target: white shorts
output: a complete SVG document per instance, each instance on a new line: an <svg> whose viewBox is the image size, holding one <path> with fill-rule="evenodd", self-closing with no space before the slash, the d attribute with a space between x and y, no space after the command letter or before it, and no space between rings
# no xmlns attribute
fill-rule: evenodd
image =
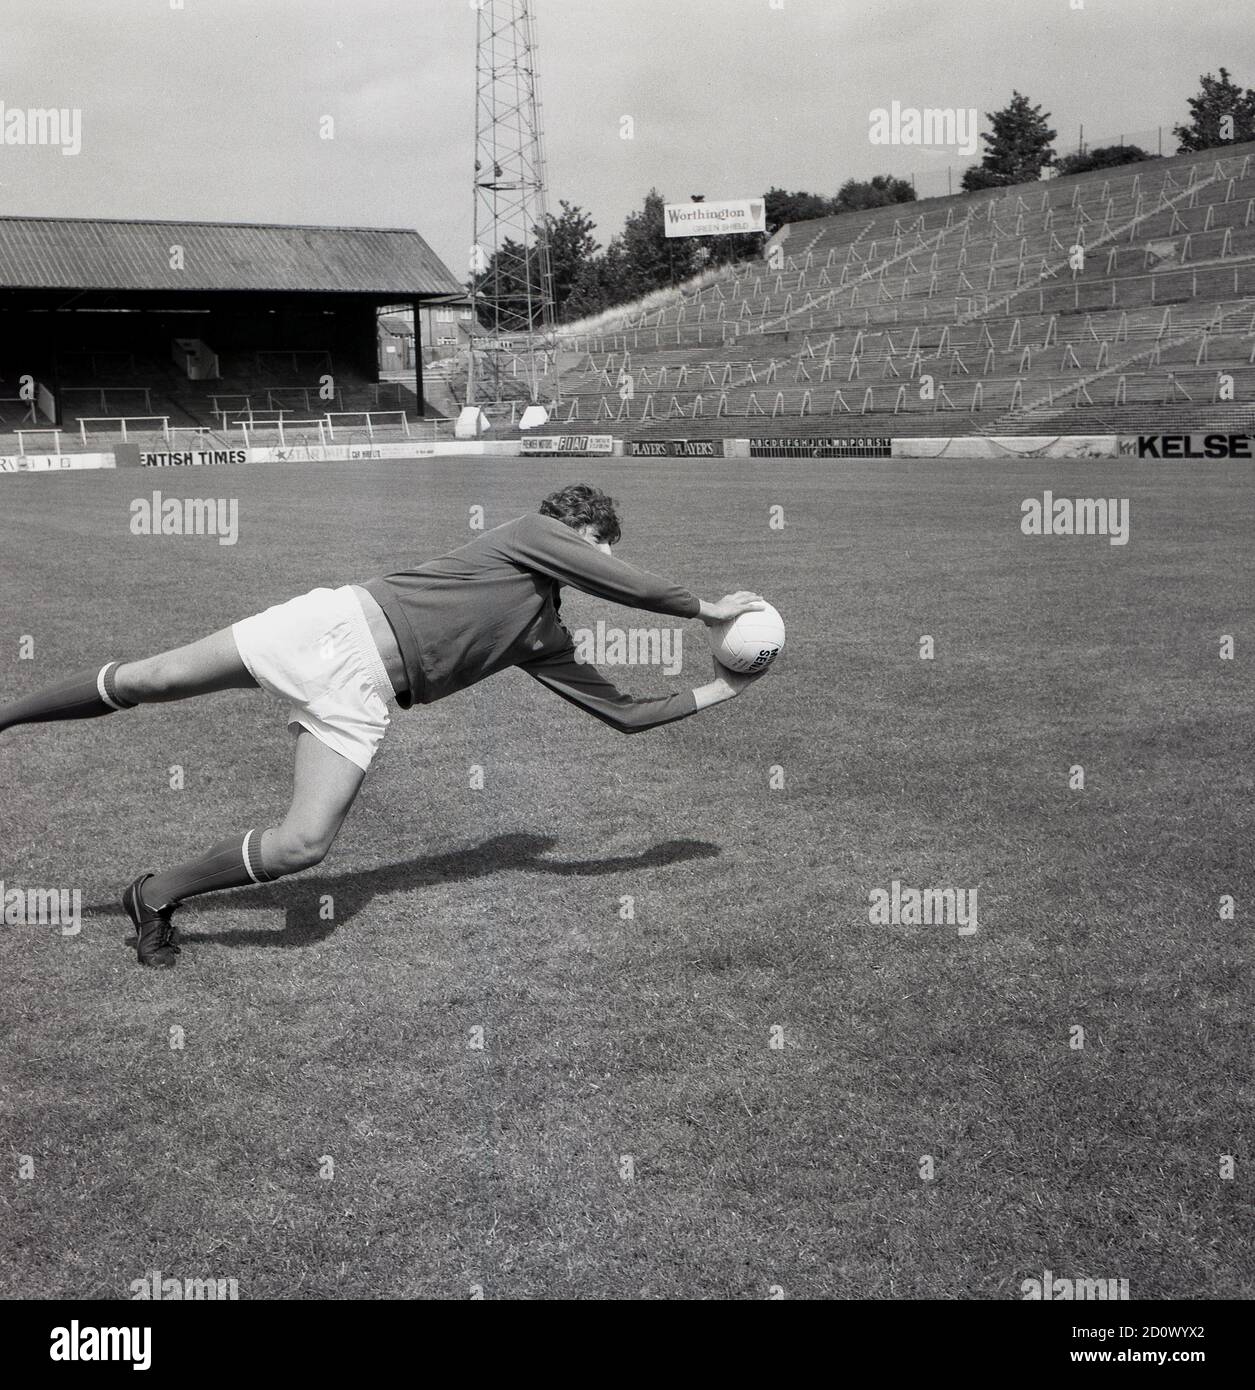
<svg viewBox="0 0 1255 1390"><path fill-rule="evenodd" d="M231 628L242 660L261 688L291 703L288 724L305 728L326 745L366 771L390 723L389 706L396 697L360 602L351 585L335 589L319 588L235 623Z"/></svg>

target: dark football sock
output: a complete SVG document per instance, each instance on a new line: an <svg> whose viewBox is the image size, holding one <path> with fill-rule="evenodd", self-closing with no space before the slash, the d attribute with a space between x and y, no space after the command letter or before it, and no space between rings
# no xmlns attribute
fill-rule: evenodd
<svg viewBox="0 0 1255 1390"><path fill-rule="evenodd" d="M144 882L141 892L144 901L154 912L174 906L188 897L229 888L269 882L279 876L266 870L261 859L261 833L251 829L243 838L237 834L213 847L201 858L167 871L158 873Z"/></svg>
<svg viewBox="0 0 1255 1390"><path fill-rule="evenodd" d="M0 730L20 724L91 718L134 707L136 702L119 697L116 688L116 673L121 662L112 662L102 668L81 674L65 682L0 707Z"/></svg>

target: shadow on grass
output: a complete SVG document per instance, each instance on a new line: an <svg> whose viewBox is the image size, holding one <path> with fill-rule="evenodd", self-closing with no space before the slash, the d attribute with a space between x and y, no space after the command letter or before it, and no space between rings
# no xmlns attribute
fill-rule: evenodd
<svg viewBox="0 0 1255 1390"><path fill-rule="evenodd" d="M233 890L229 898L213 894L195 900L196 918L183 918L180 935L185 942L219 942L230 945L304 947L323 939L352 920L374 897L513 871L575 877L596 876L654 868L719 855L720 849L707 841L667 840L639 853L582 860L554 860L541 857L556 845L557 838L526 833L500 835L470 848L342 874L322 874L316 871L254 888ZM192 922L215 910L241 909L285 912L284 929L213 932L197 931ZM325 894L334 897L335 920L320 920L320 901ZM88 910L121 915L121 908L106 905Z"/></svg>

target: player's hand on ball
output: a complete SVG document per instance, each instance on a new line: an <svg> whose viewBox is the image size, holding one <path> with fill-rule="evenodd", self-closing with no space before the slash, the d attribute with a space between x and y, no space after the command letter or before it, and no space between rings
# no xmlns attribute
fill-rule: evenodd
<svg viewBox="0 0 1255 1390"><path fill-rule="evenodd" d="M703 602L699 615L702 621L708 625L731 620L744 613L762 610L765 602L760 594L749 591L736 591L713 603Z"/></svg>
<svg viewBox="0 0 1255 1390"><path fill-rule="evenodd" d="M757 677L773 664L785 641L784 623L780 615L772 605L756 595L746 593L731 595L723 602L742 609L736 616L710 625L709 631L713 655L718 665L740 677Z"/></svg>
<svg viewBox="0 0 1255 1390"><path fill-rule="evenodd" d="M737 672L723 666L716 660L713 665L717 679L722 681L730 690L733 696L737 696L764 674L766 670L758 670L750 672Z"/></svg>

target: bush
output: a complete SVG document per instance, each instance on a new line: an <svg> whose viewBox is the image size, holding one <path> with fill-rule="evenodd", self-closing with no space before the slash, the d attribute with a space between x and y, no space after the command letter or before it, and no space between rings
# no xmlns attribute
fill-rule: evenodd
<svg viewBox="0 0 1255 1390"><path fill-rule="evenodd" d="M1093 170L1117 167L1158 157L1135 145L1112 145L1092 149L1083 153L1067 156L1059 160L1056 166L1060 175L1079 174Z"/></svg>

